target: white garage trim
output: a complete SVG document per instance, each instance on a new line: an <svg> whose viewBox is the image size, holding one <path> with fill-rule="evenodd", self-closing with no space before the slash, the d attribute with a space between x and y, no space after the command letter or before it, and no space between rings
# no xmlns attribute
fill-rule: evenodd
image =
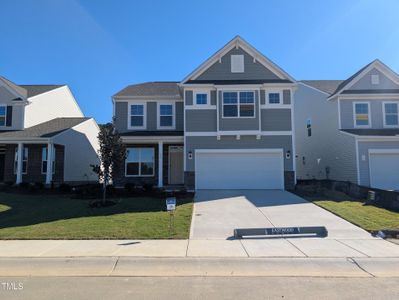
<svg viewBox="0 0 399 300"><path fill-rule="evenodd" d="M280 181L282 185L281 189L284 189L284 154L283 149L279 148L275 149L196 149L195 152L195 188L198 189L198 177L199 179L198 172L198 154L213 154L211 153L224 154L222 153L230 154L234 153L239 154L278 154L280 158L280 166L281 174Z"/></svg>
<svg viewBox="0 0 399 300"><path fill-rule="evenodd" d="M372 159L371 159L373 155L381 155L385 154L392 155L399 155L399 149L369 149L368 152L368 158L369 176L369 180L370 184L371 185L369 186L379 188L375 186L375 182L377 182L373 177L372 163Z"/></svg>

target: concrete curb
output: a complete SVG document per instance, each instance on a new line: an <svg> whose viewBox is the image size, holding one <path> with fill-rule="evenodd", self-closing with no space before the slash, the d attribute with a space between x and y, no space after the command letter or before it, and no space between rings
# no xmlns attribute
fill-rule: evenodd
<svg viewBox="0 0 399 300"><path fill-rule="evenodd" d="M399 277L399 259L351 258L186 258L144 258L122 257L76 257L72 258L0 258L0 277L49 276L97 276L101 277L114 276L149 277L181 277L194 276L202 277L206 276L243 277L354 277Z"/></svg>

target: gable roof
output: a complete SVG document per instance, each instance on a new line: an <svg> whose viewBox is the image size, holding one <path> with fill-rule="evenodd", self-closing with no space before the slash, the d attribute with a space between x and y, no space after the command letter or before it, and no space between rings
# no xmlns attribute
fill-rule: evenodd
<svg viewBox="0 0 399 300"><path fill-rule="evenodd" d="M118 92L112 97L133 97L142 98L149 97L153 98L154 97L158 97L172 99L182 99L182 97L178 82L174 81L163 81L161 82L147 82L138 84L130 85Z"/></svg>
<svg viewBox="0 0 399 300"><path fill-rule="evenodd" d="M396 77L396 81L399 85L399 75L397 74L391 69L379 60L375 58L375 60L365 66L358 71L340 84L339 85L336 89L330 96L328 99L330 99L341 93L347 88L348 88L358 81L361 78L372 69L375 68L387 75L389 74L391 79Z"/></svg>
<svg viewBox="0 0 399 300"><path fill-rule="evenodd" d="M27 97L27 91L23 87L19 86L13 82L2 76L0 76L0 80L2 80L8 87L21 96L25 98Z"/></svg>
<svg viewBox="0 0 399 300"><path fill-rule="evenodd" d="M28 98L36 96L47 92L64 86L66 85L20 85L20 87L24 88L27 92L27 94Z"/></svg>
<svg viewBox="0 0 399 300"><path fill-rule="evenodd" d="M304 84L312 87L317 89L330 95L334 92L335 92L338 86L344 82L344 80L301 80L300 82L304 83Z"/></svg>
<svg viewBox="0 0 399 300"><path fill-rule="evenodd" d="M2 138L48 138L52 137L69 129L81 123L90 119L91 118L85 117L78 117L74 118L72 117L70 118L56 118L22 130L0 131L0 142Z"/></svg>
<svg viewBox="0 0 399 300"><path fill-rule="evenodd" d="M295 79L293 78L287 73L253 47L241 37L237 35L236 37L235 37L223 47L183 79L181 82L183 84L190 80L190 79L194 79L200 75L230 50L235 47L240 47L247 52L263 65L268 68L283 80L288 80L291 82L295 82Z"/></svg>

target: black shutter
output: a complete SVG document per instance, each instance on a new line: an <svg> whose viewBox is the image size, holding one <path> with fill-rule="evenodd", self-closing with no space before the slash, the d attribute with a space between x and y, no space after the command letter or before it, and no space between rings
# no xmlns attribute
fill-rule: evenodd
<svg viewBox="0 0 399 300"><path fill-rule="evenodd" d="M6 125L7 127L11 127L12 125L12 113L13 107L11 106L7 106L6 119Z"/></svg>

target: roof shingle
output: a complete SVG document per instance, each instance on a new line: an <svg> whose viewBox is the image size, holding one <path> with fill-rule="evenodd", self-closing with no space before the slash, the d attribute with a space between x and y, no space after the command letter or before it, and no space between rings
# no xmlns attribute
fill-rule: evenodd
<svg viewBox="0 0 399 300"><path fill-rule="evenodd" d="M177 99L181 99L182 97L178 82L147 82L143 83L130 85L120 91L113 96L116 97L157 97L155 96L161 97Z"/></svg>

